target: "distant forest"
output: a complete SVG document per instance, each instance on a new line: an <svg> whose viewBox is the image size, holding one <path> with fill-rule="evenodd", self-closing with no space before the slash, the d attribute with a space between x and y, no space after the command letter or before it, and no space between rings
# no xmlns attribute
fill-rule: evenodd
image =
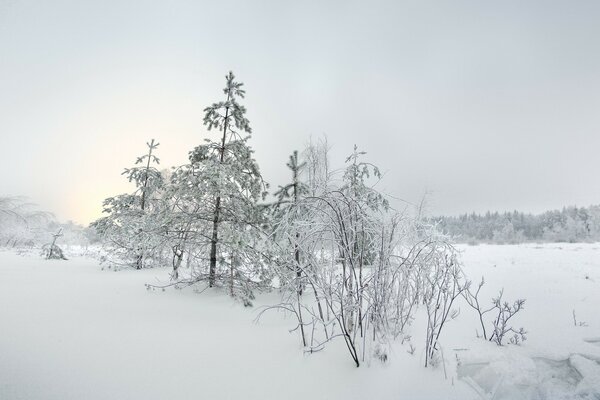
<svg viewBox="0 0 600 400"><path fill-rule="evenodd" d="M585 207L566 207L561 210L547 211L541 214L522 213L517 211L500 213L498 212L482 214L471 213L458 216L433 217L441 231L453 237L456 241L464 243L487 243L510 244L532 241L549 242L585 242L600 241L600 205Z"/></svg>

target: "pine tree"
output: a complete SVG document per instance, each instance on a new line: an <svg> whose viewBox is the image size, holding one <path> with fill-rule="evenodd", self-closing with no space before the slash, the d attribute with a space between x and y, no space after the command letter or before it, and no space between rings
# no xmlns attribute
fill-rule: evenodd
<svg viewBox="0 0 600 400"><path fill-rule="evenodd" d="M155 225L157 220L156 216L159 210L158 194L163 188L163 180L162 175L156 167L160 161L154 153L159 144L153 141L146 143L148 148L147 153L137 158L134 167L125 169L123 173L129 181L135 183L136 189L133 194L124 194L108 198L103 203L104 207L103 212L109 214L91 224L105 238L104 242L112 249L113 263L118 264L124 262L138 269L142 269L149 252L154 253L158 251L158 238Z"/></svg>
<svg viewBox="0 0 600 400"><path fill-rule="evenodd" d="M292 171L292 182L284 186L280 186L280 188L275 194L277 201L275 208L276 219L282 210L284 211L291 206L298 210L298 203L300 199L308 194L309 190L308 186L300 180L300 174L306 165L305 162L299 163L298 158L298 152L294 151L286 165ZM297 231L293 233L295 239L293 244L294 250L293 250L297 282L297 288L298 294L302 295L303 286L300 281L302 274L302 268L300 264L300 250L298 245L301 234Z"/></svg>
<svg viewBox="0 0 600 400"><path fill-rule="evenodd" d="M159 171L153 167L151 169L151 163L159 164L160 162L158 158L151 153L159 146L159 143L155 143L153 138L150 143L147 143L148 149L148 153L138 158L135 165L147 163L145 166L130 168L125 170L123 174L127 176L130 182L134 181L139 189L138 190L140 198L140 208L142 212L145 211L148 196L151 195L153 190L156 186L154 181L160 181L161 176ZM144 256L143 249L140 247L136 262L136 269L142 269Z"/></svg>
<svg viewBox="0 0 600 400"><path fill-rule="evenodd" d="M226 87L223 89L226 96L225 102L214 103L205 109L204 123L208 128L209 131L214 128L222 131L221 146L217 148L218 160L219 164L223 164L225 160L226 148L226 141L237 136L237 132L232 129L231 125L234 124L236 128L244 132L251 133L249 122L244 116L246 109L237 102L236 97L244 98L245 92L242 88L243 83L234 82L234 74L230 71L226 78ZM221 192L217 189L214 210L210 256L209 285L211 288L215 282L219 222L221 211ZM220 113L224 110L224 116Z"/></svg>
<svg viewBox="0 0 600 400"><path fill-rule="evenodd" d="M266 187L248 142L251 131L248 119L245 117L246 109L237 101L244 97L243 84L235 81L234 75L230 72L226 77L225 100L213 104L205 109L204 122L209 131L214 129L221 133L218 141L207 139L205 144L198 146L189 153L190 163L174 173L172 183L179 185L178 194L194 212L190 217L193 221L194 242L198 248L205 248L208 243L208 283L211 287L228 282L231 294L241 293L245 301L250 297L251 288L256 282L261 268L260 253L256 248L260 240L259 224L262 217L257 201L264 199ZM196 280L205 279L201 273L192 279ZM205 236L200 232L211 232Z"/></svg>

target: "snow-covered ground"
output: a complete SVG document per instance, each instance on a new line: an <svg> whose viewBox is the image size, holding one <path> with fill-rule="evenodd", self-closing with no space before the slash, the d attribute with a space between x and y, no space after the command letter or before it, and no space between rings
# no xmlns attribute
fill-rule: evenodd
<svg viewBox="0 0 600 400"><path fill-rule="evenodd" d="M460 377L490 398L501 399L546 399L579 398L600 399L600 244L529 244L506 246L483 245L463 248L464 270L476 283L484 274L487 282L482 290L483 298L490 298L504 286L505 299L512 300L521 297L526 298L525 310L514 318L516 327L524 326L528 333L528 340L520 346L509 345L501 348L481 340L472 341L477 326L476 317L467 306L462 306L461 317L448 327L446 343L448 348L464 347L468 350L453 351L459 362L457 372ZM573 311L578 325L574 324Z"/></svg>
<svg viewBox="0 0 600 400"><path fill-rule="evenodd" d="M253 308L245 308L219 292L184 290L146 290L144 283L165 282L167 270L118 271L101 270L96 260L75 256L66 261L44 261L36 255L18 255L9 251L0 252L0 399L223 399L544 399L577 398L600 399L600 244L517 245L513 246L461 246L465 271L475 283L485 274L486 280L481 297L487 301L504 286L505 299L527 298L524 311L515 317L515 325L528 330L528 340L519 346L510 345L499 347L476 337L479 326L475 313L460 299L460 317L448 323L441 337L445 367L423 369L424 320L417 318L411 328L414 355L407 353L408 345L394 344L387 364L375 360L355 369L341 341L312 356L303 354L297 333L288 333L294 321L279 312L269 312L257 323L253 322L260 306L277 302L277 293L261 295ZM574 326L573 309L579 324Z"/></svg>

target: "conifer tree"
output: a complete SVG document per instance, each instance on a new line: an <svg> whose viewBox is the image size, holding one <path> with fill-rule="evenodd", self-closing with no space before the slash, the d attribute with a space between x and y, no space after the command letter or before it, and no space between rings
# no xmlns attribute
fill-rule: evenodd
<svg viewBox="0 0 600 400"><path fill-rule="evenodd" d="M159 203L156 194L163 189L162 175L156 167L160 161L154 152L159 145L153 141L146 143L148 148L147 153L137 158L134 167L125 169L123 173L129 181L135 183L136 189L133 194L124 194L108 198L103 203L104 207L103 212L109 214L91 224L105 238L104 243L112 249L113 263L120 264L124 261L137 269L142 269L148 252L157 252L156 215L159 209Z"/></svg>
<svg viewBox="0 0 600 400"><path fill-rule="evenodd" d="M196 212L189 217L194 219L194 240L197 246L204 249L208 243L208 283L210 287L228 283L231 294L240 293L246 302L251 292L251 286L261 279L256 279L261 268L260 255L256 248L260 240L258 228L262 216L257 202L265 197L267 187L263 180L257 163L253 158L253 151L248 144L251 130L248 120L245 116L246 110L238 101L244 97L243 84L235 81L234 75L230 72L226 77L225 100L213 104L205 108L204 123L209 131L215 130L220 133L218 140L206 139L206 143L198 146L189 153L190 164L183 167L173 175L173 179L180 185L180 194ZM196 280L205 279L201 272L192 278Z"/></svg>
<svg viewBox="0 0 600 400"><path fill-rule="evenodd" d="M306 166L305 162L299 163L298 158L298 151L294 151L286 165L292 171L292 182L284 186L280 186L280 188L275 194L277 201L275 205L275 215L291 207L297 208L299 200L308 194L309 190L307 185L300 180L300 176L302 169ZM300 233L297 231L293 233L294 240L293 243L293 250L296 274L297 281L300 281L302 274L302 269L300 263L300 253L299 244ZM301 282L297 282L297 292L302 295L303 286Z"/></svg>

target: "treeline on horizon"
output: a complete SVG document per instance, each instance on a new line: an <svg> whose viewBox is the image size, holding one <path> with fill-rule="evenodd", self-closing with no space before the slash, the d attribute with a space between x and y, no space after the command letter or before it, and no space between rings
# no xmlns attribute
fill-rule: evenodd
<svg viewBox="0 0 600 400"><path fill-rule="evenodd" d="M450 236L456 241L462 243L480 243L513 244L527 242L589 242L600 241L600 204L586 207L578 207L574 206L564 207L560 210L552 210L537 214L518 212L488 212L484 214L473 213L456 216L442 216L430 218L436 222L440 230Z"/></svg>

